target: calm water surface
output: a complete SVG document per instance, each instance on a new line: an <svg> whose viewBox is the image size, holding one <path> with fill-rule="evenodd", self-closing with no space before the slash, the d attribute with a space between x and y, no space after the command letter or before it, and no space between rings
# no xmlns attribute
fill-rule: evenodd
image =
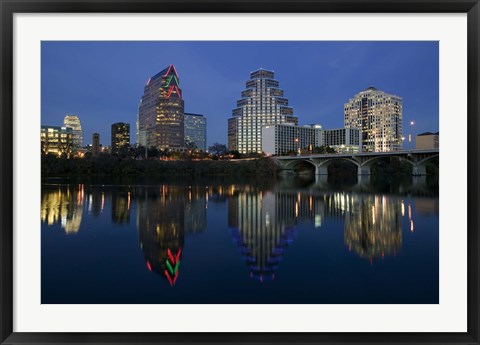
<svg viewBox="0 0 480 345"><path fill-rule="evenodd" d="M196 179L143 179L77 178L73 179L46 179L42 181L41 216L41 235L42 303L363 303L438 303L439 293L438 275L439 215L438 180L430 178L412 178L402 181L391 179L375 179L335 181L317 178L232 181L226 178Z"/></svg>

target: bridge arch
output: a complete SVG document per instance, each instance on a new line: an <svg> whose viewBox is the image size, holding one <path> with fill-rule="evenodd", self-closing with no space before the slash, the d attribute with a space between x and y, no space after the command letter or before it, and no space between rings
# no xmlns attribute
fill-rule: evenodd
<svg viewBox="0 0 480 345"><path fill-rule="evenodd" d="M440 156L437 154L435 155L426 157L416 162L413 167L412 171L412 175L415 176L420 176L425 175L427 174L426 169L426 167L427 163L435 158L437 158Z"/></svg>
<svg viewBox="0 0 480 345"><path fill-rule="evenodd" d="M429 156L423 159L422 159L415 164L419 165L424 165L435 158L439 158L439 154L434 155L430 156Z"/></svg>
<svg viewBox="0 0 480 345"><path fill-rule="evenodd" d="M359 162L351 158L345 157L333 157L321 161L318 165L320 166L324 166L324 165L328 166L335 161L346 161L352 163L358 167L360 164Z"/></svg>
<svg viewBox="0 0 480 345"><path fill-rule="evenodd" d="M365 166L371 167L374 162L379 160L387 158L391 158L393 157L379 156L374 156L376 157L369 158L361 163L360 165ZM415 164L412 160L405 158L401 156L393 156L403 162L408 162L411 166L415 165Z"/></svg>
<svg viewBox="0 0 480 345"><path fill-rule="evenodd" d="M348 162L354 164L357 168L357 172L359 168L361 170L360 163L355 160L351 158L345 157L330 157L332 158L325 159L318 162L317 163L316 173L319 174L328 175L328 166L334 162L337 161L343 161Z"/></svg>
<svg viewBox="0 0 480 345"><path fill-rule="evenodd" d="M316 169L316 164L312 161L310 159L306 158L307 159L293 159L285 163L283 163L285 167L293 169L294 168L300 163L302 163L306 162L310 164Z"/></svg>

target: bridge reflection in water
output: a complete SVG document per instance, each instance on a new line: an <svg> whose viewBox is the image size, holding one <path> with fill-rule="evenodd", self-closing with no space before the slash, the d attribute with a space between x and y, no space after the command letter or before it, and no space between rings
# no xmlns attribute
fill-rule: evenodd
<svg viewBox="0 0 480 345"><path fill-rule="evenodd" d="M406 190L399 189L402 193L372 193L370 183L360 182L338 191L322 188L329 185L327 181L318 179L305 188L299 188L297 184L279 183L272 188L256 188L246 185L183 186L165 184L154 186L96 186L80 184L60 185L42 185L41 220L46 225L60 224L66 235L73 235L81 231L82 215L86 212L98 218L109 208L112 222L116 224L130 224L131 218L135 219L140 248L144 255L146 269L159 274L173 287L177 282L181 269L182 254L188 252L186 237L205 232L207 228L208 202L228 203L228 224L222 225L229 228L249 271L250 277L259 281L274 280L275 274L290 246L294 245L295 239L306 226L313 229L324 228L328 220L344 221L343 248L372 263L376 260L395 255L402 250L402 223L407 222L405 229L415 232L415 221L412 217L412 203L405 193L422 191L425 187L422 182ZM417 212L438 214L438 198L417 198L415 202L420 203Z"/></svg>

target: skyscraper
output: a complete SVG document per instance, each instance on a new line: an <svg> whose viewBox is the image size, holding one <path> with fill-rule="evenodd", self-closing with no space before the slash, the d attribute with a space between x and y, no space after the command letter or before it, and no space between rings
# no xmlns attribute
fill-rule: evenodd
<svg viewBox="0 0 480 345"><path fill-rule="evenodd" d="M130 145L130 125L126 123L114 123L111 127L111 150L112 154L118 154L119 150L123 147Z"/></svg>
<svg viewBox="0 0 480 345"><path fill-rule="evenodd" d="M357 94L344 105L344 123L346 128L357 128L361 130L362 152L384 152L402 150L403 143L402 134L402 98L398 96L388 94L373 87L370 87L365 90Z"/></svg>
<svg viewBox="0 0 480 345"><path fill-rule="evenodd" d="M184 113L184 129L185 145L194 144L197 149L204 151L206 151L206 119L203 115L190 113Z"/></svg>
<svg viewBox="0 0 480 345"><path fill-rule="evenodd" d="M262 153L262 126L275 124L290 123L298 126L298 119L293 114L293 108L288 105L288 100L283 97L283 90L279 88L279 82L274 79L274 72L262 69L250 73L250 79L246 83L246 89L241 92L241 99L237 101L237 107L232 112L232 117L228 119L228 144L229 150L236 150L243 154L253 152Z"/></svg>
<svg viewBox="0 0 480 345"><path fill-rule="evenodd" d="M79 148L83 146L83 133L79 117L75 115L66 115L64 119L64 127L71 128L74 136L73 142L74 148Z"/></svg>
<svg viewBox="0 0 480 345"><path fill-rule="evenodd" d="M159 72L148 80L139 106L138 121L138 135L137 140L139 144L148 147L154 146L159 149L169 149L176 150L184 147L184 102L182 98L182 92L179 85L179 77L173 64Z"/></svg>

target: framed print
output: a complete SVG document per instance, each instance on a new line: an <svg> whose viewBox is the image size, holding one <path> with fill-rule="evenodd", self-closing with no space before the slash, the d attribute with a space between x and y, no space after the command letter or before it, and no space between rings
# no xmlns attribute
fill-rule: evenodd
<svg viewBox="0 0 480 345"><path fill-rule="evenodd" d="M479 1L337 1L285 2L281 1L105 2L1 1L2 30L1 49L1 251L0 338L2 344L39 343L406 343L479 344L478 187Z"/></svg>

